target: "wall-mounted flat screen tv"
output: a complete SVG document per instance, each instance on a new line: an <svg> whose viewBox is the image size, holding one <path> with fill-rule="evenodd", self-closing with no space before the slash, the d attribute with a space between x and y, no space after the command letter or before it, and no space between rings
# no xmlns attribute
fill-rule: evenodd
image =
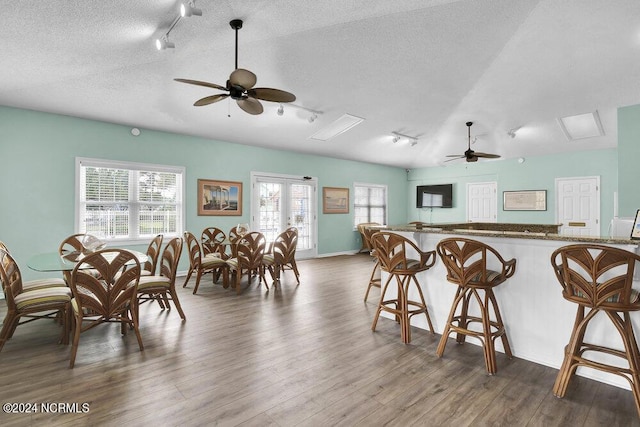
<svg viewBox="0 0 640 427"><path fill-rule="evenodd" d="M439 185L425 185L417 186L417 202L416 204L417 208L434 208L432 207L448 208L452 208L453 184L441 184Z"/></svg>

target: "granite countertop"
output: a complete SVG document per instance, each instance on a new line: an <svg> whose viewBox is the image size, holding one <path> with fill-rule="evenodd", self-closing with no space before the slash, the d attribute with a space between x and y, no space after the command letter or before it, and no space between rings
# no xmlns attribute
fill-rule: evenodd
<svg viewBox="0 0 640 427"><path fill-rule="evenodd" d="M535 224L510 224L515 227L510 227L506 224L502 224L498 227L504 230L471 229L464 227L457 228L458 224L423 224L421 228L413 224L405 224L403 225L393 225L380 228L393 231L445 234L464 235L480 235L490 237L496 237L526 239L545 240L606 244L625 244L638 245L640 241L628 239L596 236L573 236L561 235L556 233L528 231L518 231L518 229L538 229Z"/></svg>

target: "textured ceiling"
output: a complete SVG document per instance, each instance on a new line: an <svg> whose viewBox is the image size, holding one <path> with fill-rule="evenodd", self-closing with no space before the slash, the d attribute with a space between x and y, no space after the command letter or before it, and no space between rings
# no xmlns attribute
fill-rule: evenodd
<svg viewBox="0 0 640 427"><path fill-rule="evenodd" d="M102 1L40 0L0 1L3 24L0 28L0 105L44 111L134 126L245 144L411 168L442 164L448 154L461 154L467 147L467 121L472 121L473 150L500 154L503 159L611 147L617 144L616 107L640 103L640 0L393 0L332 0L196 1L204 16L180 19L168 36L177 48L157 52L153 41L164 34L178 15L179 0L106 0ZM306 110L285 105L284 115L276 115L277 103L264 102L265 113L254 117L227 100L204 107L193 107L194 101L218 91L172 81L176 77L209 81L224 85L234 66L234 33L228 22L236 18L246 21L239 33L239 67L252 70L258 77L257 86L281 88L297 95L296 105L323 112L310 124ZM598 110L605 136L567 142L556 118ZM346 113L365 118L364 123L325 143L308 137ZM403 141L393 144L391 131L418 137L415 147ZM509 138L507 130L522 126L516 138Z"/></svg>

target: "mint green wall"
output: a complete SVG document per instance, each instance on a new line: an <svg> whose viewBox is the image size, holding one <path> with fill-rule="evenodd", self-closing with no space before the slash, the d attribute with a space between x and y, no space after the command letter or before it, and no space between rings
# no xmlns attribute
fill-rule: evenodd
<svg viewBox="0 0 640 427"><path fill-rule="evenodd" d="M638 183L640 179L640 169L638 161L640 158L640 105L624 107L618 109L618 154L619 176L619 216L624 217L631 217L635 216L636 210L640 208L640 191L638 191Z"/></svg>
<svg viewBox="0 0 640 427"><path fill-rule="evenodd" d="M617 188L617 166L618 160L617 149L608 149L533 157L525 159L524 163L518 163L516 159L479 162L472 164L462 163L440 167L425 168L414 170L409 173L408 191L409 199L408 205L409 221L417 220L427 222L464 222L466 218L466 183L497 181L498 199L497 222L510 223L543 223L552 224L556 223L555 189L555 179L566 177L600 176L601 192L601 235L608 235L608 227L613 215L613 195ZM454 183L454 209L416 209L415 204L416 185ZM502 192L510 190L547 190L547 211L502 211Z"/></svg>
<svg viewBox="0 0 640 427"><path fill-rule="evenodd" d="M19 263L26 280L38 275L26 267L27 258L36 252L56 251L61 240L74 232L75 156L181 166L186 166L186 228L198 235L203 228L214 225L226 230L239 222L248 221L250 200L249 181L251 171L318 177L319 206L318 229L318 255L354 251L360 248L360 239L353 226L353 209L347 214L322 214L320 199L322 186L349 187L353 195L353 181L389 185L389 223L404 223L407 216L406 205L407 195L405 169L253 147L142 129L141 136L131 136L130 127L71 117L4 107L0 107L0 197L2 204L0 211L0 239L7 244ZM245 207L242 217L222 217L198 216L196 210L197 181L200 177L244 182L243 203ZM188 264L184 254L179 269L186 270Z"/></svg>

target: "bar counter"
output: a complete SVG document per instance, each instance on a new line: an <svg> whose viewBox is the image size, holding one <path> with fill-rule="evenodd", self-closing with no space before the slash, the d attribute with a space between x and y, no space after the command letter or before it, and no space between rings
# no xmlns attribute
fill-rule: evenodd
<svg viewBox="0 0 640 427"><path fill-rule="evenodd" d="M563 236L529 227L530 224L520 224L500 229L465 229L458 226L463 224L423 224L421 228L411 225L386 226L381 229L398 233L412 240L423 250L435 250L437 243L444 238L453 237L469 238L486 243L498 251L505 260L516 258L516 273L504 283L494 289L514 356L558 369L562 364L564 347L568 344L578 305L566 301L562 296L562 289L556 278L550 263L551 254L559 247L579 243L596 243L638 252L638 242L633 240L582 236ZM446 280L446 270L439 258L431 269L418 275L436 333L442 333L457 287ZM593 342L621 348L621 342L611 322L603 316L594 320L585 338L594 337ZM629 385L627 381L617 376L589 369L578 368L579 375L628 389ZM411 325L428 330L425 316L415 316ZM631 313L636 331L640 331L640 313ZM456 357L456 348L452 344L442 357ZM498 357L498 376L505 362L504 358ZM503 352L502 343L497 339L496 350ZM477 340L468 337L468 344L479 344ZM481 367L484 361L479 357L477 363ZM383 272L383 284L387 274Z"/></svg>

